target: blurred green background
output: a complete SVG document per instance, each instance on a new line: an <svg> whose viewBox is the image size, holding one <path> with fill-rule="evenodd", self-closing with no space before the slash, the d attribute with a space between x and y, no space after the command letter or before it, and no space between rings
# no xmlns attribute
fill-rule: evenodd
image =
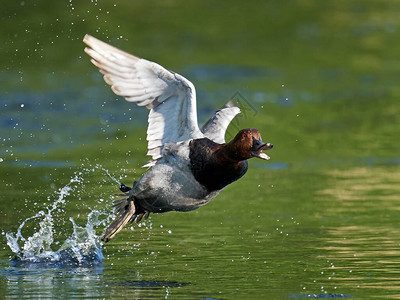
<svg viewBox="0 0 400 300"><path fill-rule="evenodd" d="M203 122L231 98L248 109L227 132L233 135L237 126L259 128L264 140L273 143L270 163L252 160L246 176L226 189L218 198L199 210L187 214L171 213L151 218L151 227L123 231L118 238L103 249L106 259L100 274L91 270L58 274L41 270L35 275L21 275L8 269L10 252L3 233L0 261L0 293L9 296L26 296L24 289L34 286L32 297L60 292L79 298L89 297L206 298L305 298L309 293L319 295L400 298L398 264L400 257L399 247L400 153L399 135L400 121L399 85L400 71L400 2L396 1L183 1L3 1L0 17L0 225L2 232L15 231L23 220L49 205L56 191L69 182L74 173L100 164L106 171L130 184L145 171L139 167L145 163L147 112L112 94L83 50L82 38L87 33L131 53L155 62L181 74L193 82L197 89L199 121ZM110 209L110 197L117 192L117 186L100 167L85 173L85 186L77 188L61 212L57 237L61 242L68 234L68 216L82 221L94 207ZM51 283L42 287L34 283L38 278ZM62 280L75 283L61 287Z"/></svg>

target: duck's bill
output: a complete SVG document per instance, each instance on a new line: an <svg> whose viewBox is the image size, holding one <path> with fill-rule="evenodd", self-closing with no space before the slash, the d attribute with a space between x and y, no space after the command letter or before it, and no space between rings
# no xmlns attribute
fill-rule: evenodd
<svg viewBox="0 0 400 300"><path fill-rule="evenodd" d="M264 144L261 144L259 148L256 150L251 151L251 155L254 157L257 157L261 159L268 160L271 158L261 150L267 150L272 148L274 144L268 143Z"/></svg>
<svg viewBox="0 0 400 300"><path fill-rule="evenodd" d="M268 155L261 151L257 151L257 152L252 151L251 153L253 157L257 157L261 159L268 160L271 158Z"/></svg>

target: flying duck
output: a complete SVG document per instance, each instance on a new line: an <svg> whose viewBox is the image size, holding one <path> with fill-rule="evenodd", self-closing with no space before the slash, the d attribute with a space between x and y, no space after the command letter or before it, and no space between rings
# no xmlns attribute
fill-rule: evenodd
<svg viewBox="0 0 400 300"><path fill-rule="evenodd" d="M132 188L121 183L120 190L124 193L115 203L117 218L106 230L102 240L108 242L127 224L134 221L139 222L143 218L147 219L150 213L162 213L170 211L192 211L204 205L217 196L226 186L242 177L248 169L248 159L255 157L266 160L270 158L262 151L273 148L272 143L263 143L259 131L255 129L242 129L229 143L225 142L225 132L230 122L241 110L237 107L227 107L220 110L200 129L197 120L195 87L191 82L182 76L166 69L158 64L135 56L118 49L89 35L85 35L83 40L86 45L85 52L91 57L91 61L101 72L114 93L140 106L145 106L149 109L147 134L148 154L152 160L144 166L151 168L134 182Z"/></svg>

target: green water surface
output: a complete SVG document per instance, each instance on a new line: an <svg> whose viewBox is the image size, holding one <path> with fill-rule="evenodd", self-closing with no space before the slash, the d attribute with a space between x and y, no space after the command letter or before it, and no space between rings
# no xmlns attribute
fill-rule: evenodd
<svg viewBox="0 0 400 300"><path fill-rule="evenodd" d="M0 227L0 299L102 299L278 299L315 297L400 298L400 145L399 140L400 118L400 2L394 0L284 1L49 1L3 1L0 16ZM82 38L86 32L138 56L154 61L187 77L197 88L199 120L203 122L230 98L242 107L243 114L228 128L228 139L239 128L258 128L265 142L274 143L269 162L251 159L248 173L237 182L227 187L215 200L194 212L154 215L142 225L126 229L103 248L104 264L91 267L55 268L40 266L13 266L9 261L14 255L6 243L5 231L15 232L22 221L51 204L58 189L66 185L77 172L83 172L84 179L56 215L55 238L60 244L71 232L70 216L83 225L91 209L111 211L112 196L118 192L118 185L107 173L129 185L146 170L140 167L146 163L146 110L135 106L112 94L83 50ZM25 228L27 236L37 230L33 221Z"/></svg>

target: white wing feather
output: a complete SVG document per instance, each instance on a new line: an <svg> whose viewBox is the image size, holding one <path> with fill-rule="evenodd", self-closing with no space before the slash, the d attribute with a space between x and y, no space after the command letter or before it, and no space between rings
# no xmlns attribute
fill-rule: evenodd
<svg viewBox="0 0 400 300"><path fill-rule="evenodd" d="M100 71L104 76L105 82L110 85L114 93L124 97L127 101L134 102L140 106L145 106L150 109L148 120L149 124L147 132L148 148L148 154L155 160L161 158L164 144L172 142L178 142L190 139L204 137L198 126L197 120L195 88L191 82L179 74L169 71L157 64L134 56L107 44L87 34L83 41L91 48L85 48L85 52L92 57L91 61Z"/></svg>
<svg viewBox="0 0 400 300"><path fill-rule="evenodd" d="M204 134L204 136L215 142L220 144L225 143L225 134L228 127L231 122L236 115L240 113L240 109L237 107L226 107L216 112L214 116L208 120L206 124L202 128L201 130Z"/></svg>

